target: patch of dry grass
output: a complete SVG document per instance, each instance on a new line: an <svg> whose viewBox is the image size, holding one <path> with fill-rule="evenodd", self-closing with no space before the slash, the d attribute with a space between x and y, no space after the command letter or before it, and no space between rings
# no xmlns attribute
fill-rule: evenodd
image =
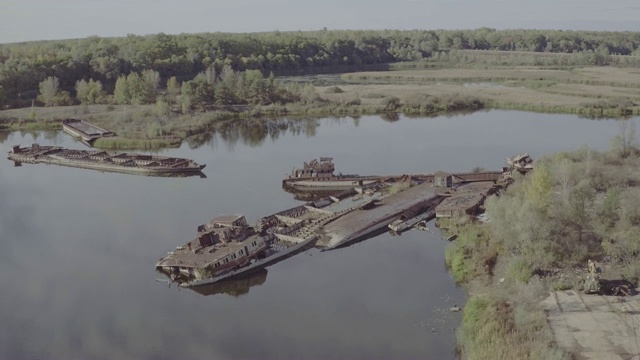
<svg viewBox="0 0 640 360"><path fill-rule="evenodd" d="M640 114L640 70L633 68L599 67L585 67L564 70L548 69L542 67L522 66L520 67L493 67L486 69L455 68L435 69L418 69L376 72L349 73L342 76L349 84L340 86L345 91L340 94L322 94L323 99L338 102L343 98L359 96L363 105L379 105L386 96L397 96L403 103L417 95L448 96L455 94L463 96L473 96L483 101L487 107L551 112L589 114L592 108L602 105L602 100L615 101L625 100L632 105L626 113ZM610 116L623 115L610 111ZM320 94L325 88L318 87Z"/></svg>

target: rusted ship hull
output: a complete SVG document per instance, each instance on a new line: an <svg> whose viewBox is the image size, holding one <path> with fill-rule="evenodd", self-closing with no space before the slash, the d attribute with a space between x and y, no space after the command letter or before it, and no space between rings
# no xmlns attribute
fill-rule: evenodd
<svg viewBox="0 0 640 360"><path fill-rule="evenodd" d="M191 160L187 159L129 153L112 153L100 151L71 150L53 146L39 146L35 144L30 148L22 148L15 145L7 158L17 163L29 163L34 164L41 163L111 172L156 176L174 176L187 174L198 175L206 165L200 165Z"/></svg>
<svg viewBox="0 0 640 360"><path fill-rule="evenodd" d="M406 220L399 219L389 224L388 226L390 230L398 234L410 229L418 223L422 221L427 221L431 220L435 217L435 213L434 208L433 210L429 210L421 214Z"/></svg>
<svg viewBox="0 0 640 360"><path fill-rule="evenodd" d="M284 188L290 187L297 188L349 188L371 184L379 181L383 178L380 176L362 176L355 174L334 174L335 168L331 157L322 157L318 160L314 159L309 162L305 162L302 168L294 168L290 174L285 176L282 184Z"/></svg>
<svg viewBox="0 0 640 360"><path fill-rule="evenodd" d="M428 211L436 206L442 199L429 183L423 183L397 193L388 195L368 206L363 207L348 213L323 227L318 246L328 250L344 247L354 243L370 234L387 228L388 225L399 219L408 211L415 210L411 215L416 216Z"/></svg>
<svg viewBox="0 0 640 360"><path fill-rule="evenodd" d="M417 222L430 219L438 215L438 211L449 211L448 216L473 215L486 196L505 184L502 178L510 175L502 172L490 172L453 174L440 171L430 175L386 177L374 184L337 192L327 197L296 206L262 218L254 225L249 226L243 215L223 215L199 226L197 237L172 251L158 261L156 268L184 287L190 287L212 284L256 271L294 254L309 246L314 245L325 250L329 250L348 246L386 231L390 224L398 231L406 230ZM317 174L327 183L331 183L333 168L329 158L321 158L320 163L313 161L301 170L294 170L291 176L296 177ZM446 200L451 200L445 209L441 206Z"/></svg>
<svg viewBox="0 0 640 360"><path fill-rule="evenodd" d="M283 182L283 186L288 186L304 188L316 188L339 189L349 188L371 184L380 181L383 177L373 176L364 176L356 178L355 177L343 178L337 177L330 180L320 179L306 179L302 180L296 179L285 179Z"/></svg>
<svg viewBox="0 0 640 360"><path fill-rule="evenodd" d="M229 280L263 270L267 267L290 257L313 246L317 240L317 237L312 237L298 244L288 247L284 250L276 252L247 266L237 269L216 277L188 282L180 284L180 286L189 288L209 285Z"/></svg>
<svg viewBox="0 0 640 360"><path fill-rule="evenodd" d="M95 140L102 137L112 137L117 135L112 132L81 120L77 119L68 119L63 121L63 131L69 134L74 137L79 138L89 145Z"/></svg>
<svg viewBox="0 0 640 360"><path fill-rule="evenodd" d="M250 273L247 273L231 279L222 280L212 284L205 284L198 286L189 287L190 290L205 296L220 294L227 294L235 297L249 293L251 287L261 286L266 280L268 273L268 269L261 269Z"/></svg>

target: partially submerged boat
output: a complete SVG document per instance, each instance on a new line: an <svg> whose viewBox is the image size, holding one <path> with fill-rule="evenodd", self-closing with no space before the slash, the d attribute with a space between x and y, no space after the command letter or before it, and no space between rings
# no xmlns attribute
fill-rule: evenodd
<svg viewBox="0 0 640 360"><path fill-rule="evenodd" d="M532 170L534 165L533 164L533 160L528 153L522 153L505 159L508 165L512 168L517 170L522 173L525 173Z"/></svg>
<svg viewBox="0 0 640 360"><path fill-rule="evenodd" d="M360 186L371 184L379 181L384 177L378 176L363 176L355 174L350 174L344 175L341 173L335 174L335 166L331 157L321 157L318 159L314 159L309 162L304 162L303 168L294 168L290 174L286 176L283 182L283 187L298 187L307 188L312 187L338 189L350 188Z"/></svg>
<svg viewBox="0 0 640 360"><path fill-rule="evenodd" d="M258 233L254 227L248 226L245 217L241 215L224 215L213 219L205 224L199 226L197 236L192 240L170 252L166 257L160 259L156 265L156 269L168 276L172 281L183 284L205 279L213 279L222 280L241 268L245 267L264 257L265 252L269 246L270 235Z"/></svg>
<svg viewBox="0 0 640 360"><path fill-rule="evenodd" d="M314 229L331 217L323 212L315 212L311 206L299 206L263 218L255 225L248 225L243 215L225 215L217 217L203 225L199 225L196 238L170 252L156 263L156 269L181 286L188 287L212 284L257 271L313 246L317 238Z"/></svg>
<svg viewBox="0 0 640 360"><path fill-rule="evenodd" d="M390 223L388 227L393 233L399 234L416 226L417 224L428 221L435 217L435 208L438 203L432 203L428 201L424 201L409 209L401 214L400 218Z"/></svg>
<svg viewBox="0 0 640 360"><path fill-rule="evenodd" d="M96 139L104 137L113 137L117 135L110 131L97 126L79 119L68 119L63 121L63 131L67 133L76 138L79 138L85 144L92 147L92 144Z"/></svg>
<svg viewBox="0 0 640 360"><path fill-rule="evenodd" d="M336 249L349 246L367 238L372 234L381 233L387 230L388 225L401 218L410 211L412 217L424 213L429 213L428 217L433 216L433 209L442 199L430 183L423 183L405 188L395 192L389 192L382 194L326 225L319 230L320 236L317 246L327 250Z"/></svg>
<svg viewBox="0 0 640 360"><path fill-rule="evenodd" d="M438 216L445 217L473 215L486 197L497 189L507 185L503 178L510 176L508 171L454 174L438 172L431 175L384 177L364 186L349 187L333 194L262 218L255 225L249 226L243 214L218 217L199 227L196 238L170 252L156 263L156 269L184 287L193 287L213 284L251 274L312 246L327 250L346 247L391 229L400 232L419 224L426 228L425 222ZM332 177L333 167L330 158L321 158L320 163L304 164L308 168L315 168L316 173L328 178ZM455 203L444 209L438 208L443 202L453 199Z"/></svg>
<svg viewBox="0 0 640 360"><path fill-rule="evenodd" d="M248 293L251 287L259 286L265 283L268 273L268 269L262 269L243 275L236 278L225 280L211 284L191 287L189 289L205 296L221 294L226 294L235 297L241 296Z"/></svg>
<svg viewBox="0 0 640 360"><path fill-rule="evenodd" d="M189 159L144 154L111 152L91 150L73 150L55 146L42 146L34 144L30 147L13 146L7 158L17 163L42 163L98 170L103 171L162 176L175 176L185 174L196 174L204 175L200 172L206 165L201 165Z"/></svg>
<svg viewBox="0 0 640 360"><path fill-rule="evenodd" d="M263 217L254 225L248 225L243 215L227 215L218 217L199 227L196 238L170 252L156 263L156 269L184 287L191 287L212 284L257 271L313 246L324 235L323 228L359 209L367 208L383 195L375 189L362 193L352 189L333 196L310 202ZM372 231L363 231L363 236Z"/></svg>

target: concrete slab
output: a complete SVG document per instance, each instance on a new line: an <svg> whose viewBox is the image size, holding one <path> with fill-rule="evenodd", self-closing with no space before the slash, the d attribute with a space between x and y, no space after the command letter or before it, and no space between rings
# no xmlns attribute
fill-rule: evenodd
<svg viewBox="0 0 640 360"><path fill-rule="evenodd" d="M577 359L613 359L617 360L640 359L640 295L625 297L594 295L587 295L573 290L550 293L549 297L540 304L547 312L547 318L557 345L569 352Z"/></svg>

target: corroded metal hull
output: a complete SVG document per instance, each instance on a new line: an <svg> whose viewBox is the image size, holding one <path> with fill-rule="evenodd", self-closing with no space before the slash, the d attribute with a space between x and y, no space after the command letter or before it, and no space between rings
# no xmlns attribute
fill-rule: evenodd
<svg viewBox="0 0 640 360"><path fill-rule="evenodd" d="M313 237L295 245L288 247L284 250L276 252L247 266L226 273L222 275L211 278L194 281L180 284L181 287L195 287L213 284L228 280L263 270L267 267L283 260L313 246L317 240L317 237Z"/></svg>
<svg viewBox="0 0 640 360"><path fill-rule="evenodd" d="M426 221L430 220L435 217L435 210L430 210L412 218L403 221L400 219L397 220L388 225L389 229L396 233L400 233L410 229L418 223L422 221Z"/></svg>
<svg viewBox="0 0 640 360"><path fill-rule="evenodd" d="M375 176L365 176L361 177L355 177L343 178L337 177L330 179L286 179L283 181L283 185L295 187L306 188L314 187L315 188L326 188L341 189L367 185L380 181L383 177Z"/></svg>
<svg viewBox="0 0 640 360"><path fill-rule="evenodd" d="M93 141L98 138L105 137L111 137L116 135L115 133L78 119L68 119L63 121L63 131L73 136L81 139L89 144Z"/></svg>
<svg viewBox="0 0 640 360"><path fill-rule="evenodd" d="M34 144L31 148L13 147L7 158L17 163L29 163L34 164L41 163L111 172L156 176L177 176L182 174L203 175L201 171L206 165L201 165L189 159L176 158L153 155L147 155L131 153L114 153L102 151L71 150L60 147L50 146L41 146Z"/></svg>

